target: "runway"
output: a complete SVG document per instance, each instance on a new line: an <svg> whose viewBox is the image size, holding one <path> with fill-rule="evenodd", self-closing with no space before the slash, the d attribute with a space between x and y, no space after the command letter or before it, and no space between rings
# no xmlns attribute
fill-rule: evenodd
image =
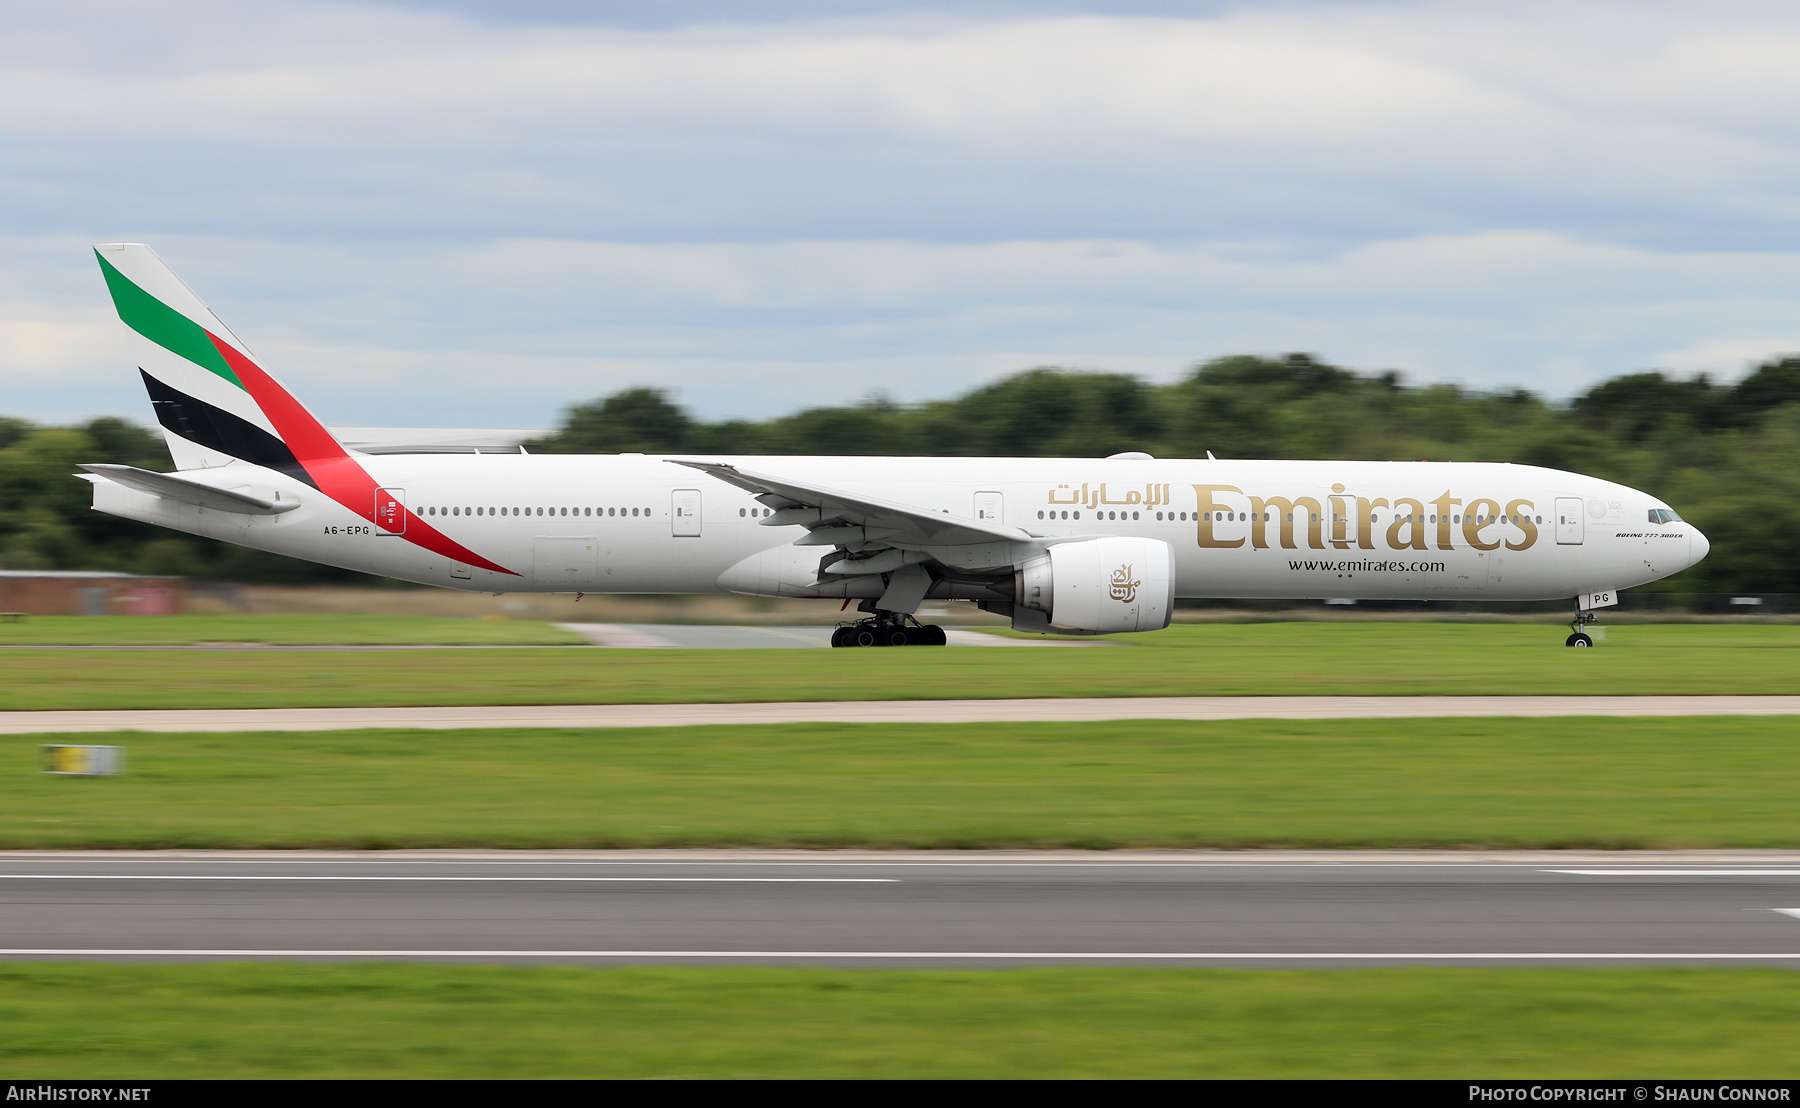
<svg viewBox="0 0 1800 1108"><path fill-rule="evenodd" d="M1232 855L1212 853L505 853L408 852L385 854L0 854L0 957L12 959L409 959L519 963L742 963L872 965L1005 965L1070 963L1305 966L1404 964L1766 964L1800 968L1800 852L1647 854L1551 853L1478 855L1366 853Z"/></svg>
<svg viewBox="0 0 1800 1108"><path fill-rule="evenodd" d="M1484 717L1800 715L1800 696L1368 696L1071 698L1065 699L837 701L807 702L244 709L233 710L0 711L0 734L109 732L123 730L158 732L308 731L374 728L448 729L542 727L594 728L831 722L981 723L986 722L1093 722L1130 719L1206 720L1281 719L1285 720Z"/></svg>

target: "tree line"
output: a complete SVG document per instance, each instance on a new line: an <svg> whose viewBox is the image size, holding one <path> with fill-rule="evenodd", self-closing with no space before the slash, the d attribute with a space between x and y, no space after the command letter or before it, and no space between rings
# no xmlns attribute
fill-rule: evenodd
<svg viewBox="0 0 1800 1108"><path fill-rule="evenodd" d="M1036 368L947 400L904 406L876 396L857 405L811 409L768 420L699 421L659 388L635 388L571 407L557 432L527 447L540 453L668 452L758 454L1098 457L1128 449L1175 457L1407 460L1502 461L1571 470L1614 480L1659 495L1713 541L1707 562L1654 588L1675 592L1800 593L1800 357L1769 361L1735 384L1645 371L1608 380L1561 404L1524 390L1482 392L1445 384L1407 386L1397 373L1360 374L1300 353L1282 358L1230 356L1201 364L1175 383L1158 385L1125 375ZM169 532L88 511L88 487L69 476L79 462L108 461L166 471L170 462L158 434L110 417L74 427L46 427L0 418L0 557L8 568L102 568L263 582L347 579L354 575Z"/></svg>

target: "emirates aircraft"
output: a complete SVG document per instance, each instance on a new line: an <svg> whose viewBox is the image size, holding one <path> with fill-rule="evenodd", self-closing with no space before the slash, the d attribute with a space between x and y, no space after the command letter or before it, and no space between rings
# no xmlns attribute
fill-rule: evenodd
<svg viewBox="0 0 1800 1108"><path fill-rule="evenodd" d="M943 644L943 631L914 618L924 600L961 600L1009 617L1018 630L1062 635L1152 631L1168 626L1177 598L1575 601L1568 646L1592 646L1582 628L1622 590L1679 573L1707 555L1708 540L1655 496L1592 477L1537 467L1481 463L1156 459L1137 451L1104 458L695 457L636 454L535 456L501 432L326 428L146 245L97 245L97 257L177 469L167 475L120 465L85 465L96 510L189 533L362 572L466 591L579 593L710 593L855 600L863 618L836 631L833 646Z"/></svg>

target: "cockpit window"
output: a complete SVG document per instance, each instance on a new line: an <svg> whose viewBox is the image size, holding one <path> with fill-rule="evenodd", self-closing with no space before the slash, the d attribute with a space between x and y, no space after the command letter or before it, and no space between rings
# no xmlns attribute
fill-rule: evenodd
<svg viewBox="0 0 1800 1108"><path fill-rule="evenodd" d="M1649 522L1659 524L1678 522L1682 522L1681 518L1675 511L1668 509L1650 509L1648 515Z"/></svg>

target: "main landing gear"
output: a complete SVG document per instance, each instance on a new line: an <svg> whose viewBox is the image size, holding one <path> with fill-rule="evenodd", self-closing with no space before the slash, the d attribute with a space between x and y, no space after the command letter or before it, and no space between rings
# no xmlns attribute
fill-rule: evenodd
<svg viewBox="0 0 1800 1108"><path fill-rule="evenodd" d="M935 625L922 625L913 616L888 612L877 612L874 618L836 628L831 637L831 647L928 645L939 646L947 645L947 637L943 629Z"/></svg>
<svg viewBox="0 0 1800 1108"><path fill-rule="evenodd" d="M1571 633L1565 641L1565 646L1575 648L1591 648L1594 644L1593 639L1581 629L1585 626L1597 623L1600 617L1595 612L1581 610L1578 598L1575 616L1570 625Z"/></svg>

